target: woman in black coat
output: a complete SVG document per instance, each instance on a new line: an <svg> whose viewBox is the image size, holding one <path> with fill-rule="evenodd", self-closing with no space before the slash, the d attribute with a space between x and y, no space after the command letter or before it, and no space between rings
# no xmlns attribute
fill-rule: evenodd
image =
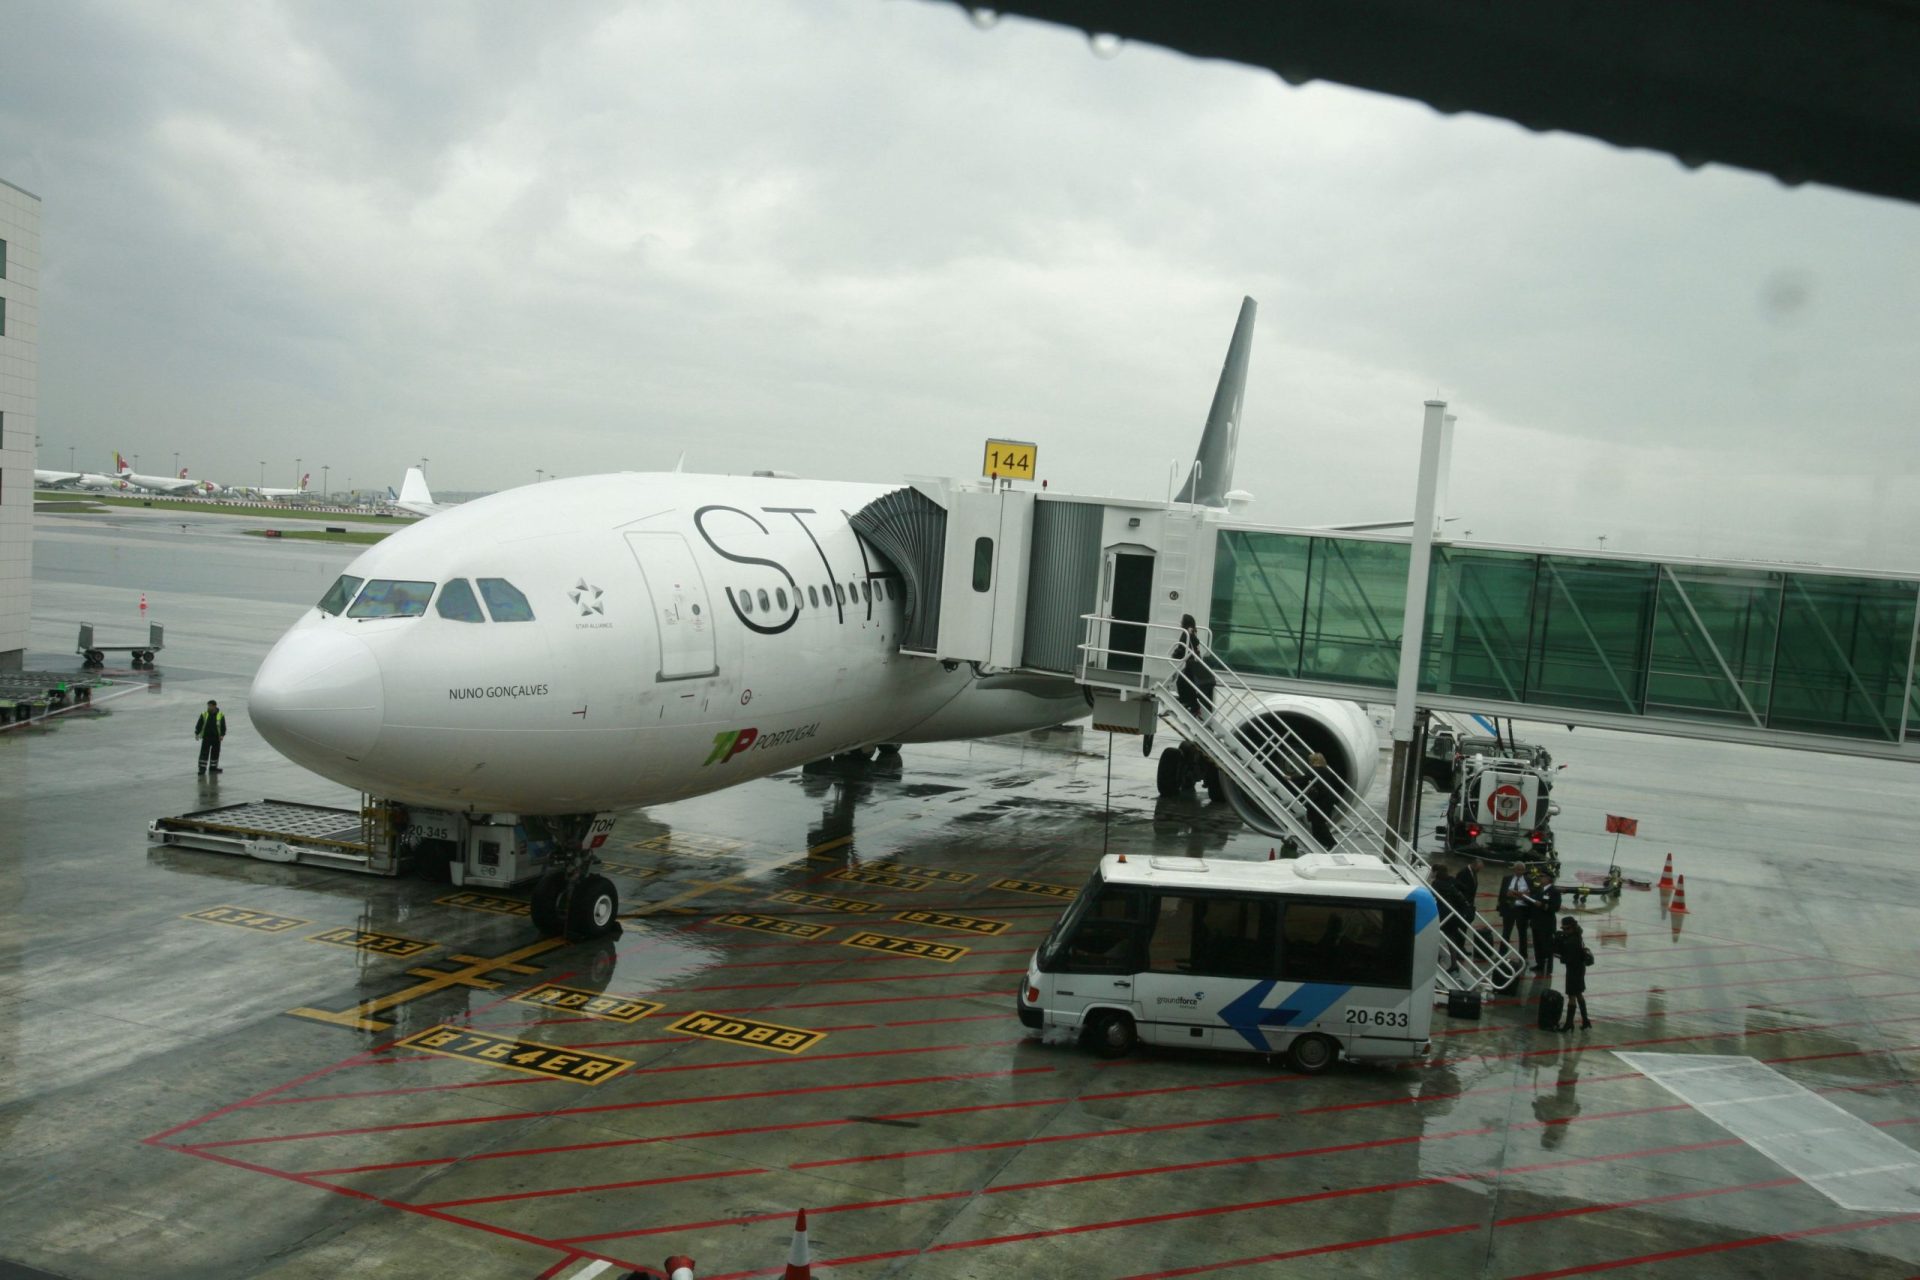
<svg viewBox="0 0 1920 1280"><path fill-rule="evenodd" d="M1581 928L1577 920L1570 915L1563 917L1560 931L1556 939L1556 949L1566 971L1566 998L1565 1021L1560 1030L1569 1031L1574 1028L1575 1005L1578 1005L1581 1028L1591 1028L1585 994L1586 970L1593 962L1592 952L1586 947Z"/></svg>

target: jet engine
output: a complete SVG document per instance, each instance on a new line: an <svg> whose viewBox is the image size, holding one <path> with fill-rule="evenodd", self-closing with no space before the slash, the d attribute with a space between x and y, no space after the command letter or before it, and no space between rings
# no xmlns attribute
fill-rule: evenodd
<svg viewBox="0 0 1920 1280"><path fill-rule="evenodd" d="M1277 733L1302 763L1315 752L1325 757L1328 769L1346 785L1335 789L1343 796L1365 796L1377 772L1380 756L1379 737L1369 714L1356 703L1284 694L1270 694L1257 699L1257 708L1226 717L1224 728L1245 745L1260 751ZM1288 834L1268 811L1269 800L1249 795L1224 774L1220 778L1222 794L1251 828L1274 837ZM1276 789L1289 799L1295 793L1286 776L1297 767L1286 751L1275 751L1269 765Z"/></svg>

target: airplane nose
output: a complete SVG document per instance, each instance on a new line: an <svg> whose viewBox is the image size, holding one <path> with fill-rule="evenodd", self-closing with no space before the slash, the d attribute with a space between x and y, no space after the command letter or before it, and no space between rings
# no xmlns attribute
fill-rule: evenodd
<svg viewBox="0 0 1920 1280"><path fill-rule="evenodd" d="M273 647L257 673L250 692L249 716L263 738L284 754L297 760L312 756L315 750L357 761L372 748L383 723L384 703L380 666L370 648L359 639L330 630L312 629L290 632Z"/></svg>

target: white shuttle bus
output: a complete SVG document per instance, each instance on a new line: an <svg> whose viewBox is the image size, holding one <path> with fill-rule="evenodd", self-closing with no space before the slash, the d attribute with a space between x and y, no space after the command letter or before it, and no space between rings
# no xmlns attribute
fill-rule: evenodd
<svg viewBox="0 0 1920 1280"><path fill-rule="evenodd" d="M1378 857L1316 853L1296 859L1258 862L1108 855L1031 959L1017 1011L1026 1028L1067 1028L1105 1057L1126 1054L1136 1042L1286 1054L1297 1071L1322 1072L1343 1053L1354 1060L1408 1059L1428 1051L1439 949L1438 907L1430 889L1409 885Z"/></svg>

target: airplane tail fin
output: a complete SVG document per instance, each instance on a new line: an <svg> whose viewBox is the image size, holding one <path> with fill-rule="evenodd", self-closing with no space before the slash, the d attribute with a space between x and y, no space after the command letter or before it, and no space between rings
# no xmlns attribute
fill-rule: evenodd
<svg viewBox="0 0 1920 1280"><path fill-rule="evenodd" d="M300 482L300 489L303 493L308 489L310 478L310 472L302 475Z"/></svg>
<svg viewBox="0 0 1920 1280"><path fill-rule="evenodd" d="M432 504L434 500L431 494L422 469L418 467L409 467L406 472L396 501L404 503Z"/></svg>
<svg viewBox="0 0 1920 1280"><path fill-rule="evenodd" d="M1218 507L1226 505L1225 495L1233 488L1233 475L1257 303L1250 297L1243 297L1242 305L1196 455L1195 462L1177 496L1178 501Z"/></svg>
<svg viewBox="0 0 1920 1280"><path fill-rule="evenodd" d="M127 474L131 469L118 450L114 451L115 465L115 474L120 475Z"/></svg>
<svg viewBox="0 0 1920 1280"><path fill-rule="evenodd" d="M188 468L183 467L180 470L177 478L184 480L188 478Z"/></svg>
<svg viewBox="0 0 1920 1280"><path fill-rule="evenodd" d="M390 502L398 500L398 495L390 484L387 489L387 497Z"/></svg>

